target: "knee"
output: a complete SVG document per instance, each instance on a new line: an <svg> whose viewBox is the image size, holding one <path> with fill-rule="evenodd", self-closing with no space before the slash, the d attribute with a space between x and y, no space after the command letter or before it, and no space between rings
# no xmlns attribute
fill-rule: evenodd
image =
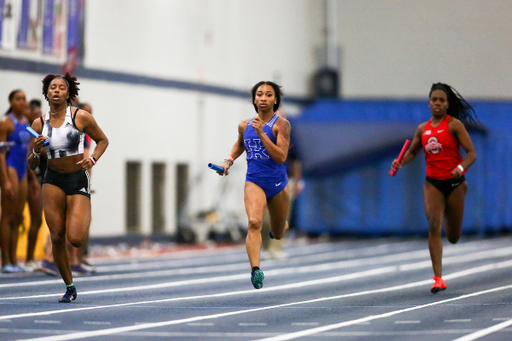
<svg viewBox="0 0 512 341"><path fill-rule="evenodd" d="M66 236L64 231L64 233L60 233L52 233L51 236L51 240L52 244L54 247L58 247L64 245L65 245L65 240Z"/></svg>
<svg viewBox="0 0 512 341"><path fill-rule="evenodd" d="M253 216L249 217L249 222L248 226L249 230L261 230L262 228L263 221L261 217L256 217Z"/></svg>
<svg viewBox="0 0 512 341"><path fill-rule="evenodd" d="M447 239L451 244L456 244L458 241L460 237L459 235L449 235L448 234Z"/></svg>
<svg viewBox="0 0 512 341"><path fill-rule="evenodd" d="M83 240L76 238L68 238L69 241L71 245L77 248L82 247L84 243Z"/></svg>

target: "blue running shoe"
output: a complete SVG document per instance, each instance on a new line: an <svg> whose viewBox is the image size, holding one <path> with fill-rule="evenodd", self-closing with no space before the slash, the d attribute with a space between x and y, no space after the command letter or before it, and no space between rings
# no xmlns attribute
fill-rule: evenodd
<svg viewBox="0 0 512 341"><path fill-rule="evenodd" d="M79 277L91 275L92 273L81 265L80 264L78 265L71 265L72 276L75 277Z"/></svg>
<svg viewBox="0 0 512 341"><path fill-rule="evenodd" d="M73 285L74 286L67 287L66 292L59 300L59 303L71 303L71 301L76 299L77 297L77 292L75 286Z"/></svg>
<svg viewBox="0 0 512 341"><path fill-rule="evenodd" d="M15 273L17 272L15 267L11 264L10 263L6 265L1 268L1 272L4 273Z"/></svg>
<svg viewBox="0 0 512 341"><path fill-rule="evenodd" d="M54 262L49 262L51 261L44 260L41 264L39 270L46 273L46 274L54 276L58 276L61 274L60 273L57 266Z"/></svg>
<svg viewBox="0 0 512 341"><path fill-rule="evenodd" d="M263 271L262 271L258 269L258 270L253 271L251 277L251 281L255 289L261 289L263 286L263 281L265 277Z"/></svg>

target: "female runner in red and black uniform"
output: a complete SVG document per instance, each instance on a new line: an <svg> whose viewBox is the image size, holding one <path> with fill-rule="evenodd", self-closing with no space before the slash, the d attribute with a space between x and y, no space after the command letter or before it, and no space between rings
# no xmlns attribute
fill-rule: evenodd
<svg viewBox="0 0 512 341"><path fill-rule="evenodd" d="M391 167L398 168L412 161L421 148L423 147L427 166L427 176L423 187L424 207L429 226L429 248L434 274L433 278L435 282L431 289L432 294L447 288L442 278L442 255L443 247L441 237L443 217L445 217L446 235L449 243L457 243L461 234L465 197L468 186L464 176L468 169L476 161L476 152L466 127L474 123L476 117L473 109L460 95L457 91L447 84L436 83L431 86L429 97L429 105L432 117L430 120L419 125L409 149L406 153L401 164L394 160ZM467 152L464 160L460 153L460 145Z"/></svg>

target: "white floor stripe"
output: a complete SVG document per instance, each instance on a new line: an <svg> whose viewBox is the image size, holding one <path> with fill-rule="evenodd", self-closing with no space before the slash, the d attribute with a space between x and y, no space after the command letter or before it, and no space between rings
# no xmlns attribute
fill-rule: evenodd
<svg viewBox="0 0 512 341"><path fill-rule="evenodd" d="M507 327L512 325L512 318L511 320L504 322L482 330L480 330L471 334L458 338L452 341L472 341L485 336L503 329Z"/></svg>
<svg viewBox="0 0 512 341"><path fill-rule="evenodd" d="M421 256L422 251L415 251L380 257L376 257L360 259L308 266L276 269L264 271L266 276L278 276L297 273L326 272L338 269L389 263L395 263L414 259ZM83 292L79 292L79 295L86 295L102 293L127 292L142 290L152 290L172 287L240 280L245 280L249 277L248 273L242 274L209 278L204 278L180 281L162 283L151 285L128 287L118 287L110 289ZM498 257L502 257L512 255L512 247L498 249L478 252L468 255L445 257L442 263L447 264L461 263ZM159 276L165 273L179 274L204 273L208 271L212 267L204 267L200 268L160 271L157 271L152 275ZM398 270L403 271L417 270L431 267L431 260L426 261L400 265ZM0 300L13 300L28 299L50 297L60 297L62 293L46 294L17 297L0 297ZM106 279L119 279L131 277L151 277L150 274L139 274L124 275L102 276ZM87 278L78 278L74 283L93 280L93 277ZM215 271L227 271L230 266L221 266ZM248 264L244 263L236 266L240 266L246 268ZM28 286L28 283L18 283L24 286ZM10 288L17 284L9 284ZM445 276L444 279L449 279L449 276Z"/></svg>
<svg viewBox="0 0 512 341"><path fill-rule="evenodd" d="M211 315L191 317L184 319L144 324L140 325L114 328L95 331L72 333L63 335L30 339L32 341L50 341L73 340L84 338L116 334L133 331L193 322L219 318L267 310L331 300L337 300L342 298L359 296L377 293L395 291L418 286L424 285L426 281L421 281L393 287L328 297L319 298L311 300L276 305ZM463 295L453 298L408 308L394 311L379 315L375 315L363 318L322 327L313 328L308 330L262 339L259 341L272 341L289 340L339 328L383 318L403 313L459 300L482 295L499 291L512 289L512 285L508 285L470 294ZM501 268L507 266L512 266L512 261L478 267L473 269L472 274L485 271Z"/></svg>
<svg viewBox="0 0 512 341"><path fill-rule="evenodd" d="M178 320L150 323L140 325L123 327L94 331L73 333L65 335L55 335L50 337L46 337L30 339L24 341L56 341L73 340L85 338L116 334L145 329L162 327L166 326L193 322L208 319L212 319L266 310L307 303L311 303L318 300L309 300L311 301L298 302L246 310L189 318ZM258 340L259 341L277 341L290 340L352 325L363 322L384 318L403 313L459 300L482 295L489 293L503 290L512 289L512 285L509 285L475 293L464 295L449 299L390 312L384 314L376 315L350 321L346 321L341 323L311 329L302 331Z"/></svg>
<svg viewBox="0 0 512 341"><path fill-rule="evenodd" d="M428 256L428 252L425 248L424 250L416 251L403 252L385 256L353 259L324 264L320 267L315 265L299 267L290 267L264 271L266 275L281 274L287 274L297 272L326 271L345 268L356 267L370 264L375 265L387 263L397 263L401 261L407 261L424 258L423 267L430 267L431 263ZM150 278L163 277L171 275L198 274L215 273L247 269L247 262L243 262L234 264L229 264L188 268L185 261L183 269L175 269L132 273L128 274L104 275L97 275L89 277L78 277L74 279L77 284L85 282L92 282L127 279L134 278ZM443 260L443 264L459 263L461 258L467 261L479 260L512 255L512 248L508 247L497 249L485 250L476 252L474 242L470 242L453 248L449 248L444 251L445 256ZM0 288L6 288L36 286L62 284L62 279L57 279L27 282L0 284ZM325 257L325 254L309 256L305 259L318 261L326 260L331 256ZM416 270L418 262L411 265L402 265L404 270L409 270L408 266ZM42 297L59 296L63 295L60 293ZM449 256L451 253L457 255L461 253L465 256ZM466 255L471 248L471 253L469 259ZM357 253L357 251L351 250L344 250L348 252ZM291 264L288 260L285 264ZM1 300L6 298L0 297ZM318 257L318 259L311 258Z"/></svg>
<svg viewBox="0 0 512 341"><path fill-rule="evenodd" d="M154 303L160 303L177 301L203 299L204 298L214 298L241 295L253 295L260 294L271 291L277 291L336 282L399 271L399 267L394 266L390 267L382 268L351 274L316 280L307 281L257 290L248 290L196 296L172 298L160 300L142 301L111 305L90 307L65 309L13 315L8 315L0 316L0 320L29 317L34 316L43 316L56 314L113 308ZM512 266L512 260L499 263L486 265L458 272L444 277L447 280L492 270L504 268ZM431 280L425 280L404 285L364 292L362 294L368 294L398 290L431 284ZM335 297L339 298L357 296L361 294L355 293Z"/></svg>
<svg viewBox="0 0 512 341"><path fill-rule="evenodd" d="M282 341L291 340L320 333L353 325L359 322L363 322L385 318L406 312L417 310L459 300L482 295L499 291L512 289L512 284L507 286L504 286L470 294L463 295L453 298L412 307L404 309L393 311L379 315L375 315L363 318L315 328L268 338L260 339L254 341ZM458 339L458 341L470 341L468 340L462 340Z"/></svg>
<svg viewBox="0 0 512 341"><path fill-rule="evenodd" d="M471 322L471 319L454 319L450 320L444 320L445 323L464 323Z"/></svg>

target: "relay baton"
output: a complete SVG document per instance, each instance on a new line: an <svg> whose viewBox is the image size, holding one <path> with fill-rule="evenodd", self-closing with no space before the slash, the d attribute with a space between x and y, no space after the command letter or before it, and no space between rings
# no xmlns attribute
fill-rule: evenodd
<svg viewBox="0 0 512 341"><path fill-rule="evenodd" d="M398 162L401 163L405 154L409 147L411 143L411 141L410 140L406 140L402 149L397 159ZM396 173L398 169L393 167L389 174L394 177Z"/></svg>
<svg viewBox="0 0 512 341"><path fill-rule="evenodd" d="M208 163L208 167L213 170L217 172L224 173L224 168L212 163Z"/></svg>
<svg viewBox="0 0 512 341"><path fill-rule="evenodd" d="M26 127L26 131L35 138L36 138L40 135L37 132L30 127ZM45 140L43 143L43 144L46 148L50 143L50 141L49 140Z"/></svg>
<svg viewBox="0 0 512 341"><path fill-rule="evenodd" d="M0 142L0 149L7 148L8 148L15 145L15 142L13 141L4 141Z"/></svg>

